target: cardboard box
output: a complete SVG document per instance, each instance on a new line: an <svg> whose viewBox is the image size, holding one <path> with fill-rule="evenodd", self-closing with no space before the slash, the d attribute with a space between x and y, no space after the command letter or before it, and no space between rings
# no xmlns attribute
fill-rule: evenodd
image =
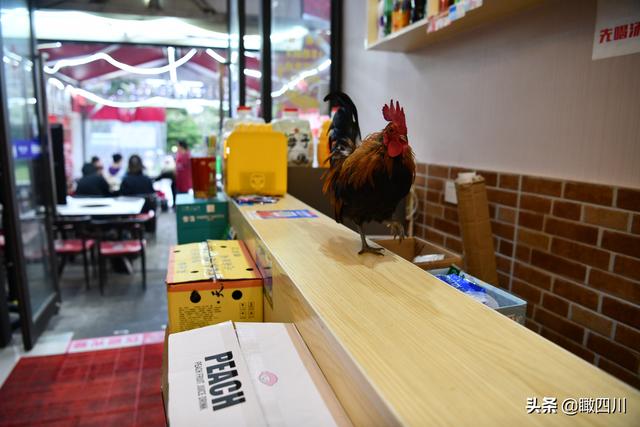
<svg viewBox="0 0 640 427"><path fill-rule="evenodd" d="M525 324L526 314L526 301L512 294L483 281L461 270L461 275L472 282L486 289L488 295L495 299L499 306L496 311L523 325ZM438 275L447 274L448 268L428 270L431 275Z"/></svg>
<svg viewBox="0 0 640 427"><path fill-rule="evenodd" d="M168 342L168 366L163 367L163 377L168 379L164 387L169 425L196 427L201 425L274 426L350 426L350 422L296 329L292 324L274 323L237 323L225 322L217 325L169 335Z"/></svg>
<svg viewBox="0 0 640 427"><path fill-rule="evenodd" d="M413 263L424 270L447 267L453 265L462 266L462 257L446 249L416 237L409 237L400 242L399 239L385 238L374 238L373 241L383 247L392 252ZM444 255L444 259L436 261L424 262L414 262L415 257L422 255L429 255L431 254L440 254Z"/></svg>
<svg viewBox="0 0 640 427"><path fill-rule="evenodd" d="M165 414L165 420L168 420L168 355L168 344L169 330L170 329L166 328L163 346L162 364L161 381L161 391L163 403L163 407Z"/></svg>
<svg viewBox="0 0 640 427"><path fill-rule="evenodd" d="M237 339L232 322L225 322L218 325L200 328L181 333L171 333L168 338L168 386L167 419L169 426L184 426L192 427L217 425L222 426L267 426L266 422Z"/></svg>
<svg viewBox="0 0 640 427"><path fill-rule="evenodd" d="M178 245L171 248L168 270L166 279L169 320L168 328L171 333L184 331L230 320L241 322L261 322L263 318L263 286L260 274L243 243L239 241L210 241L204 242Z"/></svg>
<svg viewBox="0 0 640 427"><path fill-rule="evenodd" d="M456 188L458 204L458 214L466 265L464 266L470 273L487 282L497 283L497 270L489 212L488 199L484 179L480 176L475 176L471 182L463 183L456 181Z"/></svg>
<svg viewBox="0 0 640 427"><path fill-rule="evenodd" d="M223 239L227 233L228 225L228 199L224 193L218 193L215 197L204 199L195 198L190 194L178 194L176 198L176 218L178 243L181 244L200 242L207 239Z"/></svg>
<svg viewBox="0 0 640 427"><path fill-rule="evenodd" d="M252 381L262 405L267 423L271 426L341 426L352 425L294 325L287 323L237 323L235 326L242 353L248 366Z"/></svg>

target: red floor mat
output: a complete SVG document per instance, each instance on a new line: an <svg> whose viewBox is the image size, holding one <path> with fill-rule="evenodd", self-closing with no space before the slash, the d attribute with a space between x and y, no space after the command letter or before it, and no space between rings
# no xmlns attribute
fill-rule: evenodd
<svg viewBox="0 0 640 427"><path fill-rule="evenodd" d="M153 344L119 349L41 357L21 358L0 391L0 426L165 426L165 420L160 387L163 344Z"/></svg>

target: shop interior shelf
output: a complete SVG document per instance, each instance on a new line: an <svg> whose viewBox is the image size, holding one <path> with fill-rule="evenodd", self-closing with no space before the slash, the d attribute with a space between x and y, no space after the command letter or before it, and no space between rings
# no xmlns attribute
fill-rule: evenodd
<svg viewBox="0 0 640 427"><path fill-rule="evenodd" d="M425 18L383 38L378 40L377 11L377 0L368 0L367 19L367 29L366 50L373 50L399 52L410 52L480 26L488 24L540 3L543 0L483 0L481 6L469 11L462 17L453 21L448 25L436 31L428 32L429 20Z"/></svg>

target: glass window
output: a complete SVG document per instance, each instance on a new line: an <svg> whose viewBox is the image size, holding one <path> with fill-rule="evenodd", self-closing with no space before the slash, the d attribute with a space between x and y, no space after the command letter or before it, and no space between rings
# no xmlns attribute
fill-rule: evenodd
<svg viewBox="0 0 640 427"><path fill-rule="evenodd" d="M261 59L259 51L245 51L245 73L246 100L245 104L253 109L254 113L258 114L261 109L255 107L260 107L261 101L261 80L262 76L261 69Z"/></svg>
<svg viewBox="0 0 640 427"><path fill-rule="evenodd" d="M272 110L274 118L280 117L284 107L296 107L302 115L312 120L328 112L328 106L322 100L329 91L330 83L331 50L330 45L331 0L278 0L272 2L272 32L271 36L272 56Z"/></svg>
<svg viewBox="0 0 640 427"><path fill-rule="evenodd" d="M230 79L229 98L230 104L228 104L233 115L239 103L239 36L240 32L239 23L239 16L238 5L236 1L230 1L228 14L229 16L229 69Z"/></svg>

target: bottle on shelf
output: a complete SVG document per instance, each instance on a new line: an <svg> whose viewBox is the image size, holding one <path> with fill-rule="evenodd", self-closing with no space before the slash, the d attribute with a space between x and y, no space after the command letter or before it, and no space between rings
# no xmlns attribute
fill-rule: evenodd
<svg viewBox="0 0 640 427"><path fill-rule="evenodd" d="M400 26L400 22L401 8L402 0L394 0L392 16L392 33L397 31L401 28Z"/></svg>
<svg viewBox="0 0 640 427"><path fill-rule="evenodd" d="M427 17L430 18L434 16L438 15L440 8L439 10L440 2L442 0L428 0L427 3Z"/></svg>
<svg viewBox="0 0 640 427"><path fill-rule="evenodd" d="M377 21L378 27L378 39L380 39L384 38L385 34L385 0L379 0L378 3L377 15L378 19Z"/></svg>
<svg viewBox="0 0 640 427"><path fill-rule="evenodd" d="M402 1L401 10L401 23L400 21L401 28L403 28L409 25L411 21L410 20L412 11L411 0L404 0Z"/></svg>
<svg viewBox="0 0 640 427"><path fill-rule="evenodd" d="M394 6L394 0L384 0L384 36L391 34L392 30L392 26Z"/></svg>
<svg viewBox="0 0 640 427"><path fill-rule="evenodd" d="M426 0L412 0L411 5L411 23L413 23L422 20L425 16Z"/></svg>
<svg viewBox="0 0 640 427"><path fill-rule="evenodd" d="M396 0L394 4L392 30L394 32L399 30L409 25L410 18L411 12L411 5L410 0Z"/></svg>

